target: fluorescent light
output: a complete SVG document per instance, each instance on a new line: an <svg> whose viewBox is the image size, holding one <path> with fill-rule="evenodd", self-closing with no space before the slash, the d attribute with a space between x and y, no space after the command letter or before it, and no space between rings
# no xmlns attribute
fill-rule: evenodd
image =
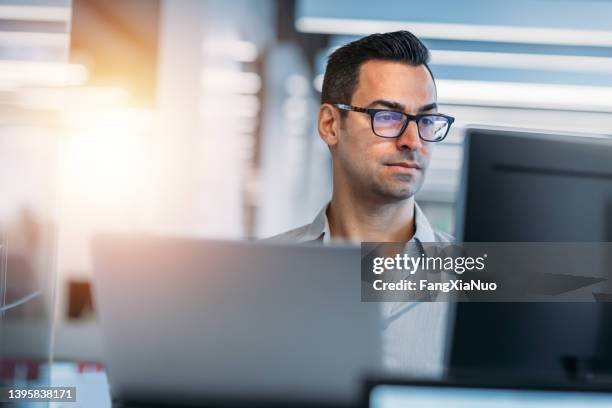
<svg viewBox="0 0 612 408"><path fill-rule="evenodd" d="M446 139L444 144L436 147L435 153L436 155L442 146L451 146L455 148L463 142L463 129L469 126L490 126L519 128L533 130L578 134L609 134L612 127L612 115L606 112L594 112L559 110L535 110L527 108L459 105L440 105L443 112L451 114L456 120L447 139L453 143L448 144Z"/></svg>
<svg viewBox="0 0 612 408"><path fill-rule="evenodd" d="M54 48L58 48L68 50L70 36L66 33L49 33L0 31L0 46L10 48L31 47Z"/></svg>
<svg viewBox="0 0 612 408"><path fill-rule="evenodd" d="M226 117L220 117L219 120L210 120L211 118L204 115L202 116L203 122L203 128L207 131L211 132L215 134L252 133L256 128L258 124L257 118L253 117L237 117L230 120Z"/></svg>
<svg viewBox="0 0 612 408"><path fill-rule="evenodd" d="M570 72L612 73L612 58L600 57L574 56L516 53L478 52L462 51L431 50L432 59L431 63L437 65L450 65L503 68L514 69L528 69Z"/></svg>
<svg viewBox="0 0 612 408"><path fill-rule="evenodd" d="M237 93L254 94L258 92L261 88L261 78L258 74L250 72L233 71L225 70L205 70L202 74L201 83L204 88L209 91L220 91L229 93L233 92Z"/></svg>
<svg viewBox="0 0 612 408"><path fill-rule="evenodd" d="M496 82L455 80L442 80L437 80L438 102L442 104L511 107L570 110L583 111L612 112L612 87L539 84Z"/></svg>
<svg viewBox="0 0 612 408"><path fill-rule="evenodd" d="M259 111L251 108L242 106L243 107L236 106L219 104L215 105L211 105L206 107L202 109L202 116L209 119L222 119L224 120L233 118L239 120L245 117L257 117Z"/></svg>
<svg viewBox="0 0 612 408"><path fill-rule="evenodd" d="M88 71L83 65L73 64L46 62L0 60L0 81L7 82L12 82L16 85L21 86L35 85L42 86L71 86L83 84L88 78Z"/></svg>
<svg viewBox="0 0 612 408"><path fill-rule="evenodd" d="M210 108L221 107L231 110L236 108L259 112L261 108L261 103L259 99L256 95L242 94L215 94L211 98L207 98L205 94L204 96L202 105L205 110Z"/></svg>
<svg viewBox="0 0 612 408"><path fill-rule="evenodd" d="M401 30L408 30L419 37L430 39L441 39L513 43L565 45L586 46L600 46L607 47L612 46L612 31L551 28L464 24L431 23L357 19L342 19L303 17L297 20L295 25L298 30L304 32L333 34L358 35Z"/></svg>
<svg viewBox="0 0 612 408"><path fill-rule="evenodd" d="M219 55L226 55L237 61L244 62L251 62L255 61L258 55L258 50L256 45L252 42L239 40L209 40L204 43L204 51L205 55L210 55L214 56Z"/></svg>
<svg viewBox="0 0 612 408"><path fill-rule="evenodd" d="M71 18L71 9L68 7L36 6L0 5L0 19L11 20L38 21L61 22L68 22Z"/></svg>
<svg viewBox="0 0 612 408"><path fill-rule="evenodd" d="M442 104L521 108L530 109L556 109L581 111L612 112L612 87L581 86L500 82L495 82L436 79L438 94L438 103ZM315 86L320 93L322 81L315 79Z"/></svg>
<svg viewBox="0 0 612 408"><path fill-rule="evenodd" d="M97 111L111 107L124 106L130 94L125 90L120 88L104 87L87 87L81 86L68 88L62 87L35 87L18 89L14 97L17 105L30 109L53 110L63 110L63 114L70 116L70 121L74 122L77 118L85 123L90 119L83 117L90 111Z"/></svg>
<svg viewBox="0 0 612 408"><path fill-rule="evenodd" d="M65 97L65 105L66 111L70 113L79 112L73 116L86 121L88 119L83 119L85 114L90 111L109 109L113 107L123 106L126 102L129 94L125 89L117 87L104 87L84 86L82 87L70 88L62 90Z"/></svg>

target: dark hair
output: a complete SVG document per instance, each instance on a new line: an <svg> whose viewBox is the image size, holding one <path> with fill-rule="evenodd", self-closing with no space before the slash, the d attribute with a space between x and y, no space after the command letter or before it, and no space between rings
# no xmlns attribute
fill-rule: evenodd
<svg viewBox="0 0 612 408"><path fill-rule="evenodd" d="M406 30L386 33L370 35L349 43L335 50L328 58L322 86L321 103L350 103L353 94L358 84L359 74L361 65L370 60L380 60L401 62L413 66L424 65L434 78L427 64L430 57L427 47L414 35Z"/></svg>

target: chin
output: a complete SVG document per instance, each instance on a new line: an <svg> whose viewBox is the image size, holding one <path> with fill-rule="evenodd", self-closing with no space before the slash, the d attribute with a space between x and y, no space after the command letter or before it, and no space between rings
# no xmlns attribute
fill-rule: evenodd
<svg viewBox="0 0 612 408"><path fill-rule="evenodd" d="M419 189L416 185L402 186L391 186L388 185L384 186L380 186L376 189L379 195L391 200L395 201L399 201L407 199L413 196L417 193Z"/></svg>
<svg viewBox="0 0 612 408"><path fill-rule="evenodd" d="M416 194L417 190L411 189L410 190L397 192L395 192L392 196L398 200L404 200L408 199L412 197Z"/></svg>
<svg viewBox="0 0 612 408"><path fill-rule="evenodd" d="M413 177L409 179L397 180L390 180L383 186L386 191L386 195L393 197L400 200L406 199L414 196L421 188L424 181L422 177Z"/></svg>

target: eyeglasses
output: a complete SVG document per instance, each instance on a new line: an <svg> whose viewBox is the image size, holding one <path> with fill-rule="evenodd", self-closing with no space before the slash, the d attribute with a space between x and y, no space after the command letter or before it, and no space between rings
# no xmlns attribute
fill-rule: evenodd
<svg viewBox="0 0 612 408"><path fill-rule="evenodd" d="M410 115L400 111L387 110L381 109L369 109L357 107L345 104L334 104L334 106L341 110L365 113L369 114L371 118L371 126L373 131L377 136L387 138L395 138L400 136L406 129L410 121L416 120L419 137L423 140L429 142L440 142L446 137L451 126L454 121L453 117L441 114L432 114Z"/></svg>

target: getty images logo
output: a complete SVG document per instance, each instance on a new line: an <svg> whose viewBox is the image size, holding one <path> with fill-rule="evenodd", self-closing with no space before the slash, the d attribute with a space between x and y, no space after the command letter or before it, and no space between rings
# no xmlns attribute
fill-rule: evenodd
<svg viewBox="0 0 612 408"><path fill-rule="evenodd" d="M400 254L390 257L375 257L372 261L372 272L378 276L386 271L405 271L413 275L419 271L440 271L453 272L458 275L461 275L467 271L481 271L485 269L486 265L487 253L477 257L468 256L462 247L454 245L449 245L443 248L436 246L426 250L427 254L421 253L417 256L410 255L406 253Z"/></svg>

